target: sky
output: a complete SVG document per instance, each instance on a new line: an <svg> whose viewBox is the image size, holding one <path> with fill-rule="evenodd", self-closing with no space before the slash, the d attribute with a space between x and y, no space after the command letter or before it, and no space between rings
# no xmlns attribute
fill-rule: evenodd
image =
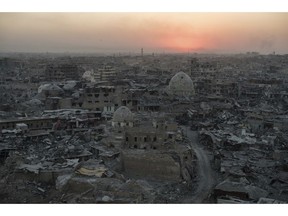
<svg viewBox="0 0 288 216"><path fill-rule="evenodd" d="M139 52L143 47L144 53L155 52L170 52L239 53L255 51L265 54L275 52L279 54L288 54L288 13L265 13L261 12L255 13L204 13L200 12L188 13L181 12L175 13L167 13L163 12L135 13L116 12L110 13L104 12L84 13L5 13L0 13L0 52L81 52L98 53Z"/></svg>

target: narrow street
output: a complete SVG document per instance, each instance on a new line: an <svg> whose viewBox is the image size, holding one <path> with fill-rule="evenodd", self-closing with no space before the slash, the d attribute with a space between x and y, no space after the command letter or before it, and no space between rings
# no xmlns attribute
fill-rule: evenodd
<svg viewBox="0 0 288 216"><path fill-rule="evenodd" d="M190 144L196 154L198 167L198 186L195 193L193 195L187 202L192 203L202 203L203 200L208 196L211 191L213 187L214 181L210 164L209 159L206 152L205 151L199 144L198 136L198 132L196 131L191 131L189 127L183 127L184 133L185 135L186 133L188 138L191 142Z"/></svg>

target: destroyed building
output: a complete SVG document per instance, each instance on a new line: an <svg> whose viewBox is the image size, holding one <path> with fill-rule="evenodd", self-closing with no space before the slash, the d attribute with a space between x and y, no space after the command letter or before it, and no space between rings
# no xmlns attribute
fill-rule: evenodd
<svg viewBox="0 0 288 216"><path fill-rule="evenodd" d="M129 55L109 56L52 56L48 55L22 58L2 58L0 62L1 75L0 168L1 179L0 188L1 202L6 203L193 203L207 202L212 203L287 203L288 195L287 154L288 156L287 133L288 81L287 70L288 66L287 55L263 55L250 53L235 55L158 54L138 56Z"/></svg>
<svg viewBox="0 0 288 216"><path fill-rule="evenodd" d="M58 65L50 64L52 65L47 65L45 72L46 80L50 81L69 80L77 80L81 77L83 72L81 68L74 64L62 64Z"/></svg>

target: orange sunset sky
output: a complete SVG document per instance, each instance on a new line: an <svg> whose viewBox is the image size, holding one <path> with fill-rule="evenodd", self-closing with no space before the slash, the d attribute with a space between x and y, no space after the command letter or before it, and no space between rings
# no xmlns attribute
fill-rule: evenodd
<svg viewBox="0 0 288 216"><path fill-rule="evenodd" d="M109 53L118 52L140 52L140 48L144 48L144 52L192 52L235 53L251 51L256 51L266 54L274 51L280 54L284 54L288 53L288 13L185 13L109 13L96 13L0 13L0 52L97 52L105 52Z"/></svg>

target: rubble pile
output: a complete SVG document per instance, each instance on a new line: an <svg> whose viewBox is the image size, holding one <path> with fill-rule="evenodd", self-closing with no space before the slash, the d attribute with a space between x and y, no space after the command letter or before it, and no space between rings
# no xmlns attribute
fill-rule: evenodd
<svg viewBox="0 0 288 216"><path fill-rule="evenodd" d="M288 64L287 55L261 55L255 52L237 55L175 54L131 55L115 56L45 54L13 55L0 58L0 203L203 203L288 203L288 168L287 164L288 148L288 103L287 72Z"/></svg>

